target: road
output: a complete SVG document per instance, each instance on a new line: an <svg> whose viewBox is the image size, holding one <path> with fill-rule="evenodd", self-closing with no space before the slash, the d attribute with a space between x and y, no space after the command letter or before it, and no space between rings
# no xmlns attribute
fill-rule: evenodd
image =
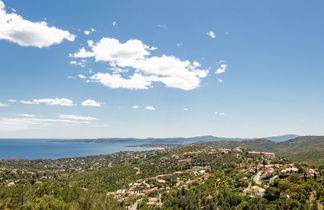
<svg viewBox="0 0 324 210"><path fill-rule="evenodd" d="M262 171L260 171L254 176L253 180L254 180L256 184L261 185L261 177Z"/></svg>

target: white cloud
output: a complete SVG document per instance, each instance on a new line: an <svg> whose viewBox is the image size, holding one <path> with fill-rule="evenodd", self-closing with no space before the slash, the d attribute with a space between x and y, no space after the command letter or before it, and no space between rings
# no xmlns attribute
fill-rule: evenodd
<svg viewBox="0 0 324 210"><path fill-rule="evenodd" d="M81 79L86 79L86 76L85 76L81 74L80 74L77 76Z"/></svg>
<svg viewBox="0 0 324 210"><path fill-rule="evenodd" d="M146 106L145 109L148 110L152 111L156 110L154 106Z"/></svg>
<svg viewBox="0 0 324 210"><path fill-rule="evenodd" d="M0 39L7 40L20 45L21 46L30 46L42 48L42 47L46 47L63 42L65 39L69 41L75 41L75 36L69 32L52 26L51 27L44 21L36 22L32 22L23 18L23 17L19 15L14 12L10 13L7 13L4 3L0 0Z"/></svg>
<svg viewBox="0 0 324 210"><path fill-rule="evenodd" d="M216 38L216 36L215 32L211 31L210 31L206 33L208 36L214 39Z"/></svg>
<svg viewBox="0 0 324 210"><path fill-rule="evenodd" d="M98 119L94 117L83 116L73 115L66 115L62 114L58 116L60 117L58 118L63 119L77 120L88 121L93 121Z"/></svg>
<svg viewBox="0 0 324 210"><path fill-rule="evenodd" d="M221 79L217 79L218 82L222 83L224 81Z"/></svg>
<svg viewBox="0 0 324 210"><path fill-rule="evenodd" d="M9 99L8 102L13 103L14 103L18 100L13 99Z"/></svg>
<svg viewBox="0 0 324 210"><path fill-rule="evenodd" d="M139 107L139 105L133 105L132 108L134 109L138 109Z"/></svg>
<svg viewBox="0 0 324 210"><path fill-rule="evenodd" d="M118 24L116 23L118 22L114 21L112 22L112 26L116 26Z"/></svg>
<svg viewBox="0 0 324 210"><path fill-rule="evenodd" d="M136 73L130 77L128 78L124 78L119 74L99 73L97 73L90 78L95 82L99 82L105 86L112 88L117 88L138 89L147 89L151 87L152 87L152 82L157 80L157 77L153 76L144 76L140 74Z"/></svg>
<svg viewBox="0 0 324 210"><path fill-rule="evenodd" d="M187 108L182 109L185 111L189 111L189 109Z"/></svg>
<svg viewBox="0 0 324 210"><path fill-rule="evenodd" d="M84 58L93 57L94 55L95 54L91 52L87 52L84 47L80 49L79 50L79 51L73 54L71 54L70 52L69 57L80 58Z"/></svg>
<svg viewBox="0 0 324 210"><path fill-rule="evenodd" d="M86 30L84 32L85 35L89 35L97 30L93 29L95 28L90 28L92 29Z"/></svg>
<svg viewBox="0 0 324 210"><path fill-rule="evenodd" d="M72 60L74 61L70 61L70 64L75 65L82 67L85 67L86 65L87 60L83 59L79 61Z"/></svg>
<svg viewBox="0 0 324 210"><path fill-rule="evenodd" d="M9 106L8 104L0 103L0 107L4 107Z"/></svg>
<svg viewBox="0 0 324 210"><path fill-rule="evenodd" d="M224 116L226 114L222 112L214 112L215 115L220 116Z"/></svg>
<svg viewBox="0 0 324 210"><path fill-rule="evenodd" d="M76 106L74 105L72 100L65 98L49 98L45 99L35 99L31 101L28 101L22 100L21 103L26 104L44 104L51 105L68 106Z"/></svg>
<svg viewBox="0 0 324 210"><path fill-rule="evenodd" d="M228 65L223 63L223 65L222 63L218 69L217 69L215 73L217 74L221 74L225 72L227 69Z"/></svg>
<svg viewBox="0 0 324 210"><path fill-rule="evenodd" d="M144 44L142 41L133 39L129 40L124 43L120 43L119 40L112 38L102 38L98 43L93 45L92 48L96 60L99 61L118 62L118 63L122 62L125 63L132 62L137 59L141 59L150 54L149 49L150 51L150 47Z"/></svg>
<svg viewBox="0 0 324 210"><path fill-rule="evenodd" d="M199 87L201 79L207 76L209 70L199 69L200 65L197 61L191 62L187 60L182 60L174 56L168 56L164 55L160 56L150 56L150 51L157 48L147 46L141 40L129 40L124 43L120 43L119 40L112 38L103 38L97 43L90 42L89 45L92 51L87 51L83 48L79 49L79 51L71 56L81 58L94 57L96 61L100 61L107 62L111 67L121 69L129 68L135 71L133 75L123 76L119 73L110 74L108 73L97 73L90 78L95 82L99 82L106 86L113 88L144 89L152 88L152 82L161 82L168 87L177 88L185 90L190 90Z"/></svg>
<svg viewBox="0 0 324 210"><path fill-rule="evenodd" d="M0 131L6 132L24 130L37 129L50 126L55 126L71 124L89 124L92 122L81 120L81 121L76 120L60 119L54 119L38 118L28 117L25 117L21 118L0 118Z"/></svg>
<svg viewBox="0 0 324 210"><path fill-rule="evenodd" d="M16 116L21 117L36 117L36 115L28 114L16 114Z"/></svg>
<svg viewBox="0 0 324 210"><path fill-rule="evenodd" d="M88 99L84 101L80 104L83 106L88 106L97 107L101 107L102 105L102 103L94 101L95 100Z"/></svg>
<svg viewBox="0 0 324 210"><path fill-rule="evenodd" d="M37 104L32 101L21 100L20 102L24 104Z"/></svg>

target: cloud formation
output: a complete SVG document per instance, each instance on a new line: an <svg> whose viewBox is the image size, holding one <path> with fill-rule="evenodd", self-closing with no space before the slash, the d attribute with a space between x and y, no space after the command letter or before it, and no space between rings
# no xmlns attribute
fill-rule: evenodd
<svg viewBox="0 0 324 210"><path fill-rule="evenodd" d="M85 116L71 115L66 115L62 114L58 116L60 117L58 118L63 119L77 120L88 121L93 121L98 119L94 117Z"/></svg>
<svg viewBox="0 0 324 210"><path fill-rule="evenodd" d="M228 65L223 63L222 63L218 69L217 69L215 73L217 74L221 74L225 72L226 72Z"/></svg>
<svg viewBox="0 0 324 210"><path fill-rule="evenodd" d="M90 124L91 122L83 120L79 120L59 119L50 119L44 118L26 117L16 118L0 118L0 131L3 132L12 132L22 130L26 130L43 128L44 127L65 125L69 124L73 125L78 124Z"/></svg>
<svg viewBox="0 0 324 210"><path fill-rule="evenodd" d="M156 110L154 106L146 106L145 109L151 111L155 111Z"/></svg>
<svg viewBox="0 0 324 210"><path fill-rule="evenodd" d="M85 35L89 35L94 32L97 31L93 28L88 29L90 30L85 30L84 33Z"/></svg>
<svg viewBox="0 0 324 210"><path fill-rule="evenodd" d="M211 31L210 31L206 33L208 36L214 39L216 38L216 36L215 32Z"/></svg>
<svg viewBox="0 0 324 210"><path fill-rule="evenodd" d="M87 106L98 107L102 106L102 103L98 102L95 101L91 99L88 99L84 101L80 104L83 106Z"/></svg>
<svg viewBox="0 0 324 210"><path fill-rule="evenodd" d="M103 38L98 42L88 41L88 46L92 50L88 51L84 48L79 49L76 53L70 55L70 57L79 58L85 58L94 57L96 62L105 62L110 66L113 73L96 73L89 78L94 82L98 82L108 87L113 88L142 89L147 89L153 87L153 83L160 82L168 87L186 90L191 90L200 86L201 79L206 77L208 74L208 70L199 68L201 66L197 61L182 60L174 56L169 56L165 55L159 56L151 56L151 51L158 48L145 45L141 40L131 39L122 44L119 40L112 38ZM129 72L129 69L134 70L133 74L122 75L123 71ZM114 71L114 69L118 69L118 71Z"/></svg>
<svg viewBox="0 0 324 210"><path fill-rule="evenodd" d="M61 43L65 40L71 41L75 41L75 36L68 31L64 30L48 25L45 21L36 22L32 22L23 18L23 17L19 15L14 12L8 13L5 8L5 4L0 0L0 39L7 40L11 42L15 43L21 46L31 46L40 48L44 47L48 47L52 45Z"/></svg>
<svg viewBox="0 0 324 210"><path fill-rule="evenodd" d="M21 117L37 117L35 115L31 114L16 114L16 116Z"/></svg>
<svg viewBox="0 0 324 210"><path fill-rule="evenodd" d="M0 107L4 107L9 106L8 104L0 103Z"/></svg>
<svg viewBox="0 0 324 210"><path fill-rule="evenodd" d="M72 100L65 98L48 98L44 99L35 99L31 101L28 101L22 100L21 103L26 104L45 104L50 105L67 106L76 106L74 105Z"/></svg>

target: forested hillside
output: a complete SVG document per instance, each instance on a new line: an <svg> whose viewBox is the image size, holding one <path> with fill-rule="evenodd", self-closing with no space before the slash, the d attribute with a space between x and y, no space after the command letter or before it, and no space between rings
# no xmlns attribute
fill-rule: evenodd
<svg viewBox="0 0 324 210"><path fill-rule="evenodd" d="M229 146L220 148L219 145L187 145L154 151L138 152L120 152L116 154L52 160L6 160L0 161L0 209L91 209L95 210L106 209L247 209L313 209L322 208L324 203L324 166L322 161L316 166L305 163L297 163L264 150L252 151L248 149L239 147L235 148L232 142L220 142ZM267 148L274 143L268 140L254 140L249 143L244 142L245 147L255 142L259 148ZM305 145L306 140L293 140L296 144Z"/></svg>

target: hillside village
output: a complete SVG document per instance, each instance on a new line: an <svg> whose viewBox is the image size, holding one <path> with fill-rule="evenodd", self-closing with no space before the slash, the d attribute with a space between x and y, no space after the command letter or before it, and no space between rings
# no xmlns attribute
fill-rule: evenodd
<svg viewBox="0 0 324 210"><path fill-rule="evenodd" d="M240 147L230 148L223 148L190 145L173 148L141 152L120 152L116 154L52 160L6 160L0 161L0 179L4 189L13 189L22 185L27 186L32 190L39 190L59 183L77 188L86 193L94 192L116 201L118 206L122 208L136 209L181 207L181 205L198 205L190 202L186 204L177 203L172 197L180 196L179 200L186 199L186 192L193 196L199 196L198 200L206 204L199 204L200 208L206 209L210 206L220 205L219 201L211 202L219 196L223 194L227 196L234 196L237 202L228 204L243 207L251 202L257 205L275 205L271 203L278 200L284 201L281 205L290 205L295 207L307 205L322 209L324 199L323 178L323 168L298 163L294 163L271 152L255 151ZM1 192L0 197L5 198L6 192ZM31 202L26 198L26 205Z"/></svg>

